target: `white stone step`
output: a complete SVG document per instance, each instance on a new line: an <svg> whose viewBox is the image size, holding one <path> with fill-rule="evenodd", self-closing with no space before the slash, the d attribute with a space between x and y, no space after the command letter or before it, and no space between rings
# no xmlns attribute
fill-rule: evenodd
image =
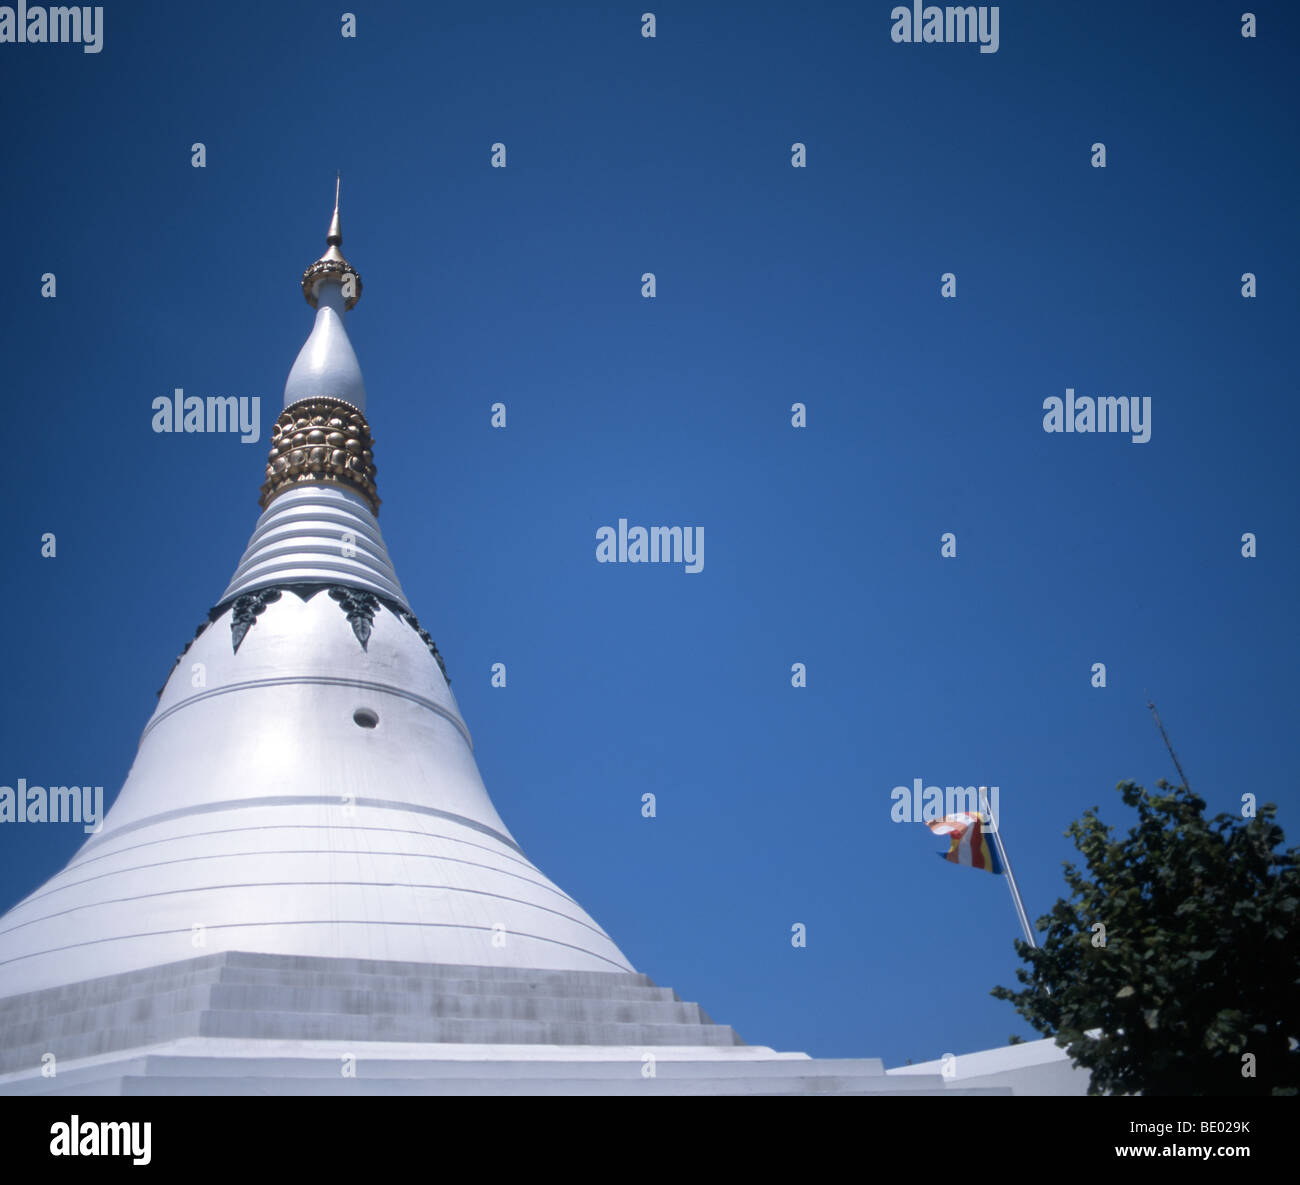
<svg viewBox="0 0 1300 1185"><path fill-rule="evenodd" d="M335 1012L292 1012L224 1010L214 1008L203 1012L199 1034L208 1037L244 1037L252 1039L275 1039L357 1041L469 1042L483 1044L610 1045L618 1046L691 1045L725 1046L741 1044L739 1037L729 1026L706 1024L442 1018L380 1014L370 1016Z"/></svg>
<svg viewBox="0 0 1300 1185"><path fill-rule="evenodd" d="M521 995L453 994L440 991L384 991L326 986L296 986L229 984L223 982L208 987L211 1008L232 1011L299 1013L341 1013L370 1016L386 1015L446 1018L654 1024L658 1023L703 1024L698 1007L694 1003L654 1000L612 1000Z"/></svg>
<svg viewBox="0 0 1300 1185"><path fill-rule="evenodd" d="M136 996L99 1005L45 1015L35 1006L31 1006L21 1014L0 1023L0 1043L5 1051L43 1043L56 1052L59 1045L88 1033L105 1032L190 1016L189 1028L197 1032L197 1014L210 1007L211 994L217 985L210 983L199 983L188 987ZM0 1052L0 1069L6 1059Z"/></svg>
<svg viewBox="0 0 1300 1185"><path fill-rule="evenodd" d="M725 1077L682 1079L643 1079L639 1075L623 1080L576 1077L515 1080L492 1078L429 1079L355 1079L335 1081L315 1078L281 1079L221 1077L166 1077L131 1076L99 1082L99 1090L81 1089L72 1093L108 1093L129 1096L154 1096L165 1093L199 1096L236 1095L351 1097L364 1096L577 1096L856 1095L900 1093L891 1081L874 1078L840 1078L830 1075L790 1076L777 1078ZM941 1075L921 1079L906 1094L943 1095L958 1093L1004 1093L995 1091L957 1091L946 1089Z"/></svg>
<svg viewBox="0 0 1300 1185"><path fill-rule="evenodd" d="M224 952L223 957L229 967L267 968L284 971L300 971L333 974L392 975L434 979L459 978L482 980L521 980L530 982L566 984L583 983L594 985L619 984L654 987L654 981L642 973L614 971L607 972L552 970L516 967L406 962L259 954L252 952Z"/></svg>
<svg viewBox="0 0 1300 1185"><path fill-rule="evenodd" d="M494 977L469 978L456 974L440 977L369 974L350 974L334 971L327 976L328 987L384 991L404 991L419 994L427 998L438 994L455 995L510 995L572 999L680 1001L680 996L670 987L648 986L634 982L543 979L539 977L526 979ZM327 980L319 972L294 971L226 966L219 972L219 982L229 984L245 983L276 986L313 987Z"/></svg>

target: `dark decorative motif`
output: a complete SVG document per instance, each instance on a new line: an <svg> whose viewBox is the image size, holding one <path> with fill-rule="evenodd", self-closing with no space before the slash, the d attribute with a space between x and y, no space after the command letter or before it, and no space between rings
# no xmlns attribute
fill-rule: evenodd
<svg viewBox="0 0 1300 1185"><path fill-rule="evenodd" d="M231 624L233 650L237 653L241 643L258 616L263 612L268 604L279 599L281 595L279 590L273 587L260 589L237 597L233 602Z"/></svg>
<svg viewBox="0 0 1300 1185"><path fill-rule="evenodd" d="M298 401L282 412L273 427L265 478L258 503L264 508L280 493L298 484L323 482L344 485L362 494L376 515L380 506L375 479L377 471L373 457L373 441L367 421L361 411L345 401L328 397L315 397Z"/></svg>
<svg viewBox="0 0 1300 1185"><path fill-rule="evenodd" d="M364 650L368 650L368 641L372 631L374 615L379 606L378 598L372 593L343 586L330 586L329 596L343 607L354 632Z"/></svg>
<svg viewBox="0 0 1300 1185"><path fill-rule="evenodd" d="M449 687L450 681L444 660L430 634L422 627L414 614L396 602L373 593L343 585L306 582L288 582L252 591L221 603L209 611L209 621L202 624L196 632L195 639L228 608L233 609L231 624L235 652L254 622L268 604L278 599L282 593L292 593L305 603L322 591L328 591L330 598L342 607L363 649L368 650L368 642L373 630L374 616L381 604L413 629L436 661ZM189 650L192 640L176 661Z"/></svg>
<svg viewBox="0 0 1300 1185"><path fill-rule="evenodd" d="M210 611L209 618L198 626L192 639L187 643L175 660L162 687L157 690L156 697L160 699L176 668L198 638L208 627L214 619Z"/></svg>
<svg viewBox="0 0 1300 1185"><path fill-rule="evenodd" d="M437 662L445 680L450 687L450 682L444 660L429 632L421 627L415 615L398 607L389 605L406 623L414 629Z"/></svg>

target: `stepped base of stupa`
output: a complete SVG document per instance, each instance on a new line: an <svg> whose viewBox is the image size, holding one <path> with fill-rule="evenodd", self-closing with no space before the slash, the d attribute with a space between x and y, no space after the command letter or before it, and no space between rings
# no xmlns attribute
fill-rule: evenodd
<svg viewBox="0 0 1300 1185"><path fill-rule="evenodd" d="M1010 1094L1009 1088L962 1088L937 1074L887 1075L878 1059L820 1059L745 1044L730 1026L716 1024L697 1006L640 974L532 970L225 952L0 999L0 1094L135 1095L597 1095Z"/></svg>

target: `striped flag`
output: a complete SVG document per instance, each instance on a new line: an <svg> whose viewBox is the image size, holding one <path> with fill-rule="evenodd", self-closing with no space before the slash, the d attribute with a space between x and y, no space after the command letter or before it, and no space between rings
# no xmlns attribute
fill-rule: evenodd
<svg viewBox="0 0 1300 1185"><path fill-rule="evenodd" d="M981 814L962 812L929 822L927 826L936 834L950 836L950 846L947 853L938 853L941 858L953 863L985 870L995 874L1003 874L1003 867L996 850L984 828L988 820Z"/></svg>

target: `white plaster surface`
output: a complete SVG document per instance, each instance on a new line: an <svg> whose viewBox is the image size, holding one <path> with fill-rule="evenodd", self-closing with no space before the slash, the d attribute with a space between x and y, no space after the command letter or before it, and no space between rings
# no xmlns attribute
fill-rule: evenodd
<svg viewBox="0 0 1300 1185"><path fill-rule="evenodd" d="M887 1070L891 1076L944 1074L946 1081L954 1086L975 1087L1009 1087L1017 1094L1048 1095L1086 1095L1091 1075L1086 1069L1072 1067L1068 1054L1049 1037L988 1050L957 1055L945 1066L943 1058Z"/></svg>
<svg viewBox="0 0 1300 1185"><path fill-rule="evenodd" d="M0 918L0 996L225 950L440 963L583 970L632 970L628 961L590 915L528 860L497 813L482 782L455 698L432 655L411 626L381 604L364 651L341 606L322 589L305 602L290 591L266 606L234 653L229 609L201 634L173 672L144 734L130 772L98 835L92 835L66 868ZM377 728L360 728L352 718L359 707L378 714ZM193 687L193 664L203 663L204 687Z"/></svg>
<svg viewBox="0 0 1300 1185"><path fill-rule="evenodd" d="M339 280L327 277L316 284L318 306L314 326L292 367L284 391L284 408L304 398L330 397L344 400L364 413L366 409L366 392L361 370L343 323L345 304Z"/></svg>

